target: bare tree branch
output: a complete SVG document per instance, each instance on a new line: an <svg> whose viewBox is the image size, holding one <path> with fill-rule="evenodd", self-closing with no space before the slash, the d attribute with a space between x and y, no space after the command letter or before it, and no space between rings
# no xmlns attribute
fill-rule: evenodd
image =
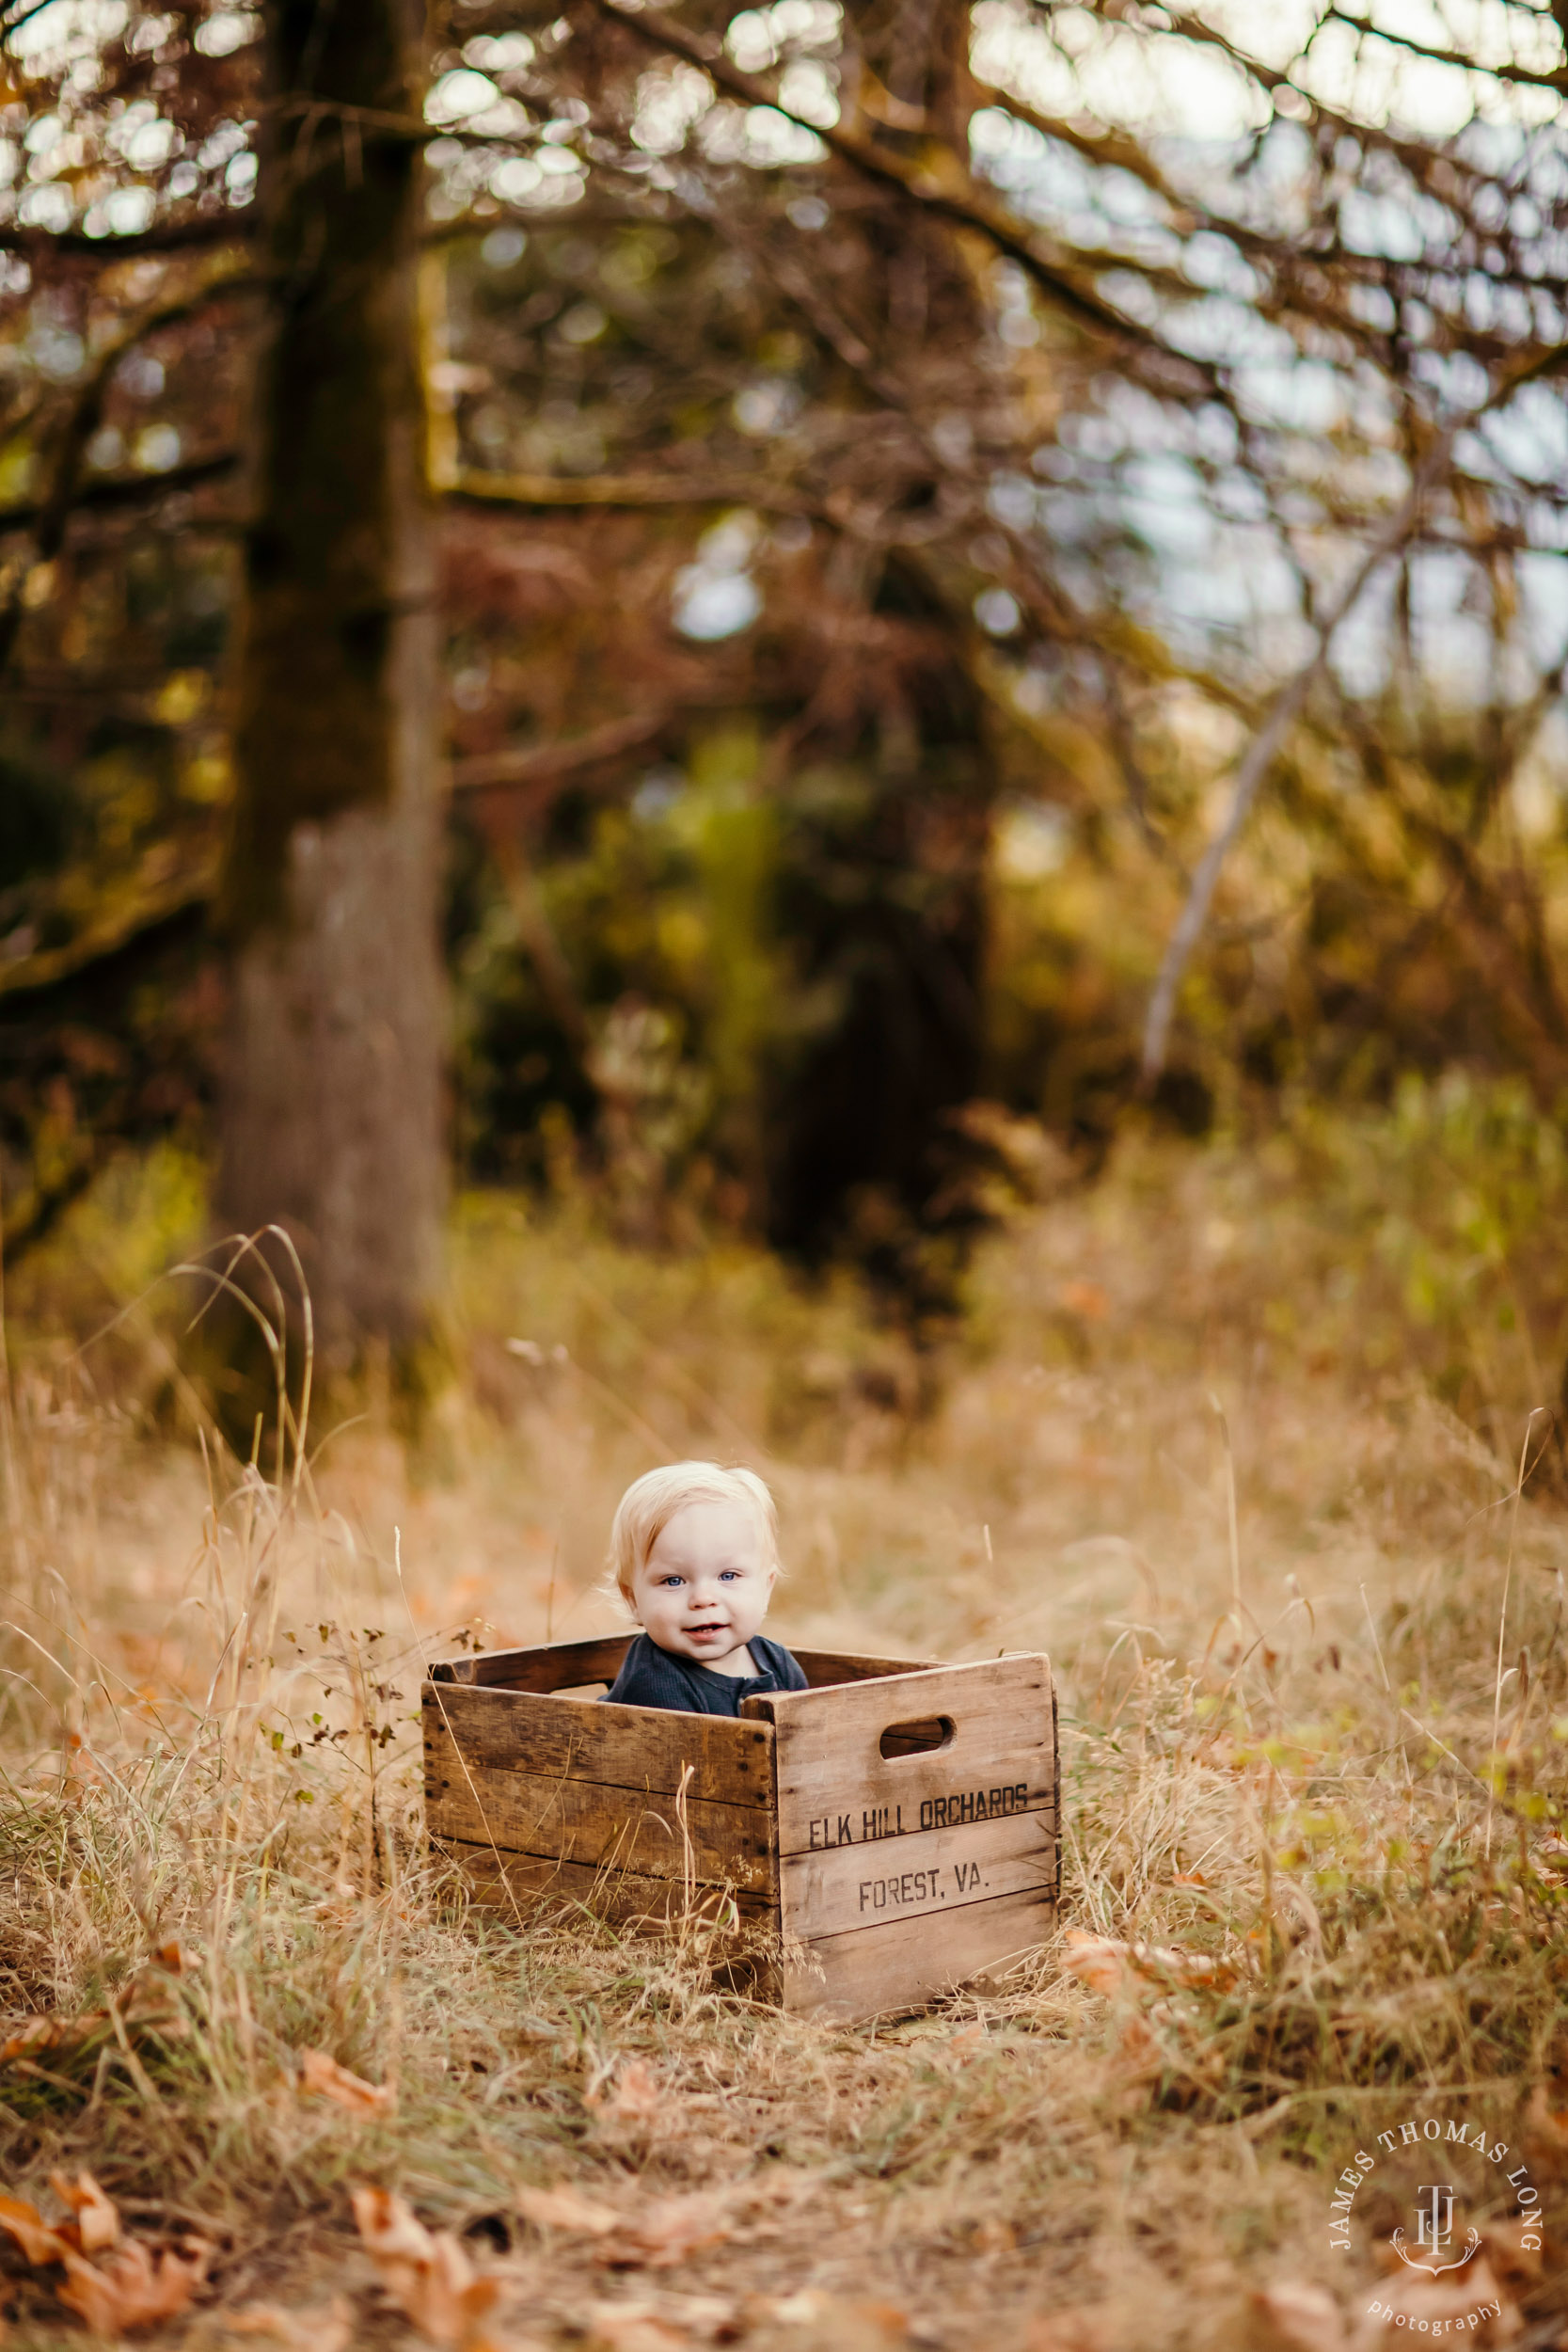
<svg viewBox="0 0 1568 2352"><path fill-rule="evenodd" d="M78 487L71 501L71 513L119 511L155 503L172 494L202 487L231 475L238 464L237 453L227 451L156 473L107 477ZM44 511L44 501L34 501L0 507L0 537L36 528Z"/></svg>
<svg viewBox="0 0 1568 2352"><path fill-rule="evenodd" d="M631 14L615 0L591 0L600 13L649 45L693 63L721 87L752 104L766 105L818 137L829 150L868 180L897 192L952 226L975 231L1019 266L1052 301L1081 324L1122 342L1158 350L1164 358L1180 359L1199 376L1207 373L1199 364L1169 350L1150 331L1104 304L1091 287L1045 257L1009 214L973 188L961 195L899 160L891 151L840 125L825 127L790 109L764 81L734 66L711 42L675 24L668 15Z"/></svg>
<svg viewBox="0 0 1568 2352"><path fill-rule="evenodd" d="M471 793L501 791L537 797L570 777L656 741L670 723L671 713L666 709L632 713L567 740L458 758L452 765L453 790Z"/></svg>
<svg viewBox="0 0 1568 2352"><path fill-rule="evenodd" d="M661 507L748 506L763 512L826 517L825 503L789 487L749 477L713 478L701 482L654 474L562 477L461 469L449 479L433 485L437 494L461 504L498 505L542 510L589 508L634 511Z"/></svg>
<svg viewBox="0 0 1568 2352"><path fill-rule="evenodd" d="M0 613L0 674L7 668L21 630L29 579L37 565L53 562L63 544L87 445L101 421L104 399L116 371L129 352L152 333L189 319L215 300L258 282L247 268L216 271L200 287L144 310L102 356L89 376L77 392L57 434L50 482L32 524L33 548L31 559L19 564L11 591Z"/></svg>
<svg viewBox="0 0 1568 2352"><path fill-rule="evenodd" d="M1549 89L1561 93L1568 92L1568 66L1543 72L1510 63L1483 63L1465 52L1425 42L1413 35L1390 29L1367 18L1332 5L1326 9L1323 23L1336 22L1364 37L1372 37L1423 58L1476 72L1500 82Z"/></svg>
<svg viewBox="0 0 1568 2352"><path fill-rule="evenodd" d="M1424 498L1445 465L1457 425L1434 439L1404 502L1373 539L1359 563L1317 622L1317 643L1312 656L1275 693L1262 723L1237 770L1225 819L1210 842L1195 872L1183 907L1164 956L1147 1013L1142 1050L1140 1086L1147 1094L1164 1069L1178 988L1209 914L1219 874L1246 820L1259 791L1312 691L1327 666L1333 638L1380 564L1408 540L1415 528Z"/></svg>

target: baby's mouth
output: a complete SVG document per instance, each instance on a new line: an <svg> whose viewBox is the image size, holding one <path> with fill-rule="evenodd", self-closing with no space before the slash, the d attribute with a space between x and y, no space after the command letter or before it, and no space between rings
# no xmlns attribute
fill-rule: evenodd
<svg viewBox="0 0 1568 2352"><path fill-rule="evenodd" d="M689 1638L695 1641L699 1641L722 1634L727 1629L723 1623L709 1621L688 1629Z"/></svg>

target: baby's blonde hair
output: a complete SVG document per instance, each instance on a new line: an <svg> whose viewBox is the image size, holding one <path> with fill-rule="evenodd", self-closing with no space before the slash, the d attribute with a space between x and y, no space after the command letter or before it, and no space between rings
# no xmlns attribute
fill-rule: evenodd
<svg viewBox="0 0 1568 2352"><path fill-rule="evenodd" d="M615 1513L610 1540L609 1569L617 1589L629 1601L635 1578L664 1528L688 1504L712 1502L737 1503L753 1515L761 1532L769 1565L779 1567L779 1531L776 1506L768 1486L753 1471L741 1468L726 1468L711 1461L688 1460L657 1468L639 1478L625 1491Z"/></svg>

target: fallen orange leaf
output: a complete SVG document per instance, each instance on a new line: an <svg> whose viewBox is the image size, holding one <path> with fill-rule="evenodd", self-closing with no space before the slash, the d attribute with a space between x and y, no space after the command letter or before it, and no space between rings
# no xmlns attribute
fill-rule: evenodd
<svg viewBox="0 0 1568 2352"><path fill-rule="evenodd" d="M537 2228L592 2236L606 2236L615 2229L621 2217L611 2208L569 2185L542 2189L523 2187L515 2191L515 2203L522 2217Z"/></svg>
<svg viewBox="0 0 1568 2352"><path fill-rule="evenodd" d="M82 2254L96 2254L116 2243L121 2234L119 2210L88 2172L81 2170L74 2184L57 2170L49 2174L50 2185L58 2198L71 2208L75 2217L75 2233Z"/></svg>
<svg viewBox="0 0 1568 2352"><path fill-rule="evenodd" d="M354 2318L352 2308L345 2296L336 2295L327 2306L291 2311L259 2302L216 2315L216 2324L227 2332L268 2337L288 2347L288 2352L344 2352L353 2335Z"/></svg>
<svg viewBox="0 0 1568 2352"><path fill-rule="evenodd" d="M302 2094L322 2097L356 2115L384 2114L393 2106L395 2093L390 2086L376 2086L346 2069L325 2052L309 2048L302 2054L300 2087Z"/></svg>
<svg viewBox="0 0 1568 2352"><path fill-rule="evenodd" d="M721 2241L729 2236L729 2226L715 2198L709 2193L651 2200L641 2212L622 2217L619 2226L601 2247L598 2260L613 2267L670 2268L702 2248Z"/></svg>
<svg viewBox="0 0 1568 2352"><path fill-rule="evenodd" d="M1093 1936L1081 1930L1071 1929L1067 1931L1063 1967L1091 1990L1109 1996L1119 1991L1127 1979L1128 1970L1128 1947L1118 1939Z"/></svg>
<svg viewBox="0 0 1568 2352"><path fill-rule="evenodd" d="M419 2220L406 2201L389 2191L369 2186L354 2190L352 2200L356 2227L386 2288L415 2328L436 2344L479 2349L478 2325L500 2294L500 2281L478 2277L462 2245L451 2232L431 2233Z"/></svg>
<svg viewBox="0 0 1568 2352"><path fill-rule="evenodd" d="M689 2330L638 2306L595 2305L592 2310L589 2341L595 2352L688 2352L693 2339Z"/></svg>
<svg viewBox="0 0 1568 2352"><path fill-rule="evenodd" d="M183 2311L205 2278L213 2250L202 2240L185 2240L185 2251L167 2249L153 2256L143 2241L128 2241L99 2266L68 2250L62 2258L69 2278L55 2290L60 2301L79 2314L93 2332L108 2337L174 2317Z"/></svg>
<svg viewBox="0 0 1568 2352"><path fill-rule="evenodd" d="M60 2261L74 2250L71 2239L61 2233L59 2229L44 2222L37 2207L25 2201L0 2195L0 2227L16 2241L28 2263L36 2266Z"/></svg>
<svg viewBox="0 0 1568 2352"><path fill-rule="evenodd" d="M1333 2296L1322 2287L1292 2280L1282 2280L1252 2296L1254 2328L1248 2344L1256 2344L1259 2352L1344 2352L1347 2342L1343 2319Z"/></svg>
<svg viewBox="0 0 1568 2352"><path fill-rule="evenodd" d="M652 2122L657 2116L662 2100L657 2081L646 2061L635 2056L625 2062L611 2091L595 2090L586 2093L585 2105L601 2115L620 2122Z"/></svg>
<svg viewBox="0 0 1568 2352"><path fill-rule="evenodd" d="M1068 1930L1062 1966L1097 1992L1109 1995L1124 1989L1131 1974L1154 1983L1189 1988L1206 1986L1223 1987L1234 1982L1234 1971L1227 1963L1201 1953L1107 1937L1093 1937L1079 1930Z"/></svg>

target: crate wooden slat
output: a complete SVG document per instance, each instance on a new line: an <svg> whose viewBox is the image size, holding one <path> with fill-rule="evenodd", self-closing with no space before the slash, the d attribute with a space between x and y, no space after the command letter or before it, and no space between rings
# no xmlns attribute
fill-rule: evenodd
<svg viewBox="0 0 1568 2352"><path fill-rule="evenodd" d="M431 1663L428 1678L440 1683L551 1692L599 1682L611 1683L635 1635L628 1632L567 1643L472 1654ZM797 1654L811 1685L831 1685L927 1670L927 1661L894 1661L852 1653L800 1651Z"/></svg>
<svg viewBox="0 0 1568 2352"><path fill-rule="evenodd" d="M481 1770L578 1778L650 1794L676 1794L686 1767L692 1768L687 1795L697 1802L772 1806L771 1727L750 1722L737 1738L734 1719L680 1715L650 1730L650 1710L572 1697L426 1684L423 1698L427 1789L459 1786Z"/></svg>
<svg viewBox="0 0 1568 2352"><path fill-rule="evenodd" d="M1047 1660L1035 1655L955 1667L799 1650L809 1689L749 1699L739 1719L627 1708L568 1694L614 1677L629 1635L439 1662L423 1689L427 1823L433 1843L461 1867L476 1899L523 1915L537 1904L579 1902L611 1919L669 1919L693 1901L711 1917L729 1898L746 1926L771 1934L771 1988L788 2009L853 2018L914 2005L1041 1944L1053 1929L1059 1875L1054 1697Z"/></svg>
<svg viewBox="0 0 1568 2352"><path fill-rule="evenodd" d="M677 1918L687 1910L688 1893L681 1880L502 1851L461 1839L439 1839L439 1850L461 1868L474 1900L522 1921L536 1908L580 1905L599 1918L615 1923L659 1923ZM696 1887L692 1906L699 1918L721 1917L731 1904L744 1922L767 1925L777 1915L774 1898L709 1884Z"/></svg>
<svg viewBox="0 0 1568 2352"><path fill-rule="evenodd" d="M962 1906L943 1914L939 1935L923 1916L808 1943L785 1942L780 1974L781 2005L791 2011L856 2021L925 2005L964 1984L990 1975L1037 1949L1052 1931L1055 1914L1032 1891Z"/></svg>

